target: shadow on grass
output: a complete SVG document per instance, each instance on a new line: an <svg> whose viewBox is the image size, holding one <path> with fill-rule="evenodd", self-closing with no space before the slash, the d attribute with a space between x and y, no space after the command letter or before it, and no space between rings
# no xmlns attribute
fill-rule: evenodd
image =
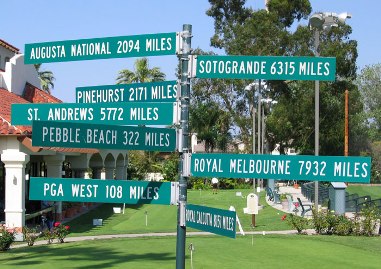
<svg viewBox="0 0 381 269"><path fill-rule="evenodd" d="M69 222L65 223L70 226L71 234L72 236L78 233L86 233L91 231L95 231L101 229L101 226L93 226L93 219L103 219L103 225L105 225L111 221L115 216L113 211L113 207L120 207L120 204L101 204L101 205L78 217L69 221ZM137 210L143 205L126 205L126 209L133 209Z"/></svg>
<svg viewBox="0 0 381 269"><path fill-rule="evenodd" d="M94 246L74 245L70 243L57 246L37 246L32 248L28 248L28 253L24 254L22 249L16 249L12 251L13 255L16 255L20 258L11 260L6 263L9 266L23 266L29 268L38 268L39 265L50 263L56 268L96 268L108 268L124 265L133 262L145 261L150 262L154 261L159 262L175 261L176 257L174 253L163 252L159 253L150 252L142 253L129 253L129 247L109 248L107 244Z"/></svg>

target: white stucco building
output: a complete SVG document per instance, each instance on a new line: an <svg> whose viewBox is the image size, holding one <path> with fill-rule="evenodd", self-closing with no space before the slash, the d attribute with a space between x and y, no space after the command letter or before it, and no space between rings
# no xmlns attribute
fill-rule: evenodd
<svg viewBox="0 0 381 269"><path fill-rule="evenodd" d="M85 173L91 169L92 178L101 178L101 171L105 171L105 179L127 179L127 151L59 148L41 148L32 146L33 132L31 126L11 126L11 103L58 103L62 101L41 90L39 78L34 66L24 64L24 55L20 53L18 49L6 42L0 39L0 221L10 228L15 228L18 234L21 235L22 227L26 224L25 215L41 210L41 202L29 201L28 197L29 189L29 177L33 176L52 177L66 177L85 178ZM60 201L56 206L57 219L61 217L62 204Z"/></svg>

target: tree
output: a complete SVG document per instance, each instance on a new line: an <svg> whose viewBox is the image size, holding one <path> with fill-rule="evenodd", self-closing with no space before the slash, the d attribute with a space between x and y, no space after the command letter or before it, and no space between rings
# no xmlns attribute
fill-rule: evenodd
<svg viewBox="0 0 381 269"><path fill-rule="evenodd" d="M41 66L41 64L36 64L34 65L38 74L39 80L40 78L42 90L50 94L51 94L51 89L55 88L54 87L54 83L52 82L56 79L51 71L46 71L40 70Z"/></svg>
<svg viewBox="0 0 381 269"><path fill-rule="evenodd" d="M217 148L223 151L227 150L229 142L231 141L231 136L229 132L231 122L229 114L225 111L221 109L217 103L209 101L205 103L200 101L199 101L192 104L190 111L190 128L192 132L197 132L197 139L204 141L205 145L205 152L213 152Z"/></svg>
<svg viewBox="0 0 381 269"><path fill-rule="evenodd" d="M366 114L369 120L369 125L371 128L372 132L371 132L373 140L381 140L381 64L376 64L368 66L362 69L356 80L356 83L359 88L362 97L364 101Z"/></svg>
<svg viewBox="0 0 381 269"><path fill-rule="evenodd" d="M307 26L298 26L294 32L290 26L299 20L308 18L312 8L308 0L289 1L285 0L270 0L268 4L268 12L264 10L255 11L244 6L246 1L240 0L210 0L211 7L206 13L215 19L215 35L210 39L213 46L224 49L227 54L240 55L297 56L314 56L314 35ZM350 119L357 127L351 129L352 141L360 142L363 134L362 102L356 98L358 91L353 82L356 75L357 42L350 39L351 29L349 25L340 24L326 33L321 33L321 44L319 48L320 55L324 57L336 57L336 82L320 82L320 151L322 155L327 154L335 155L343 153L344 107L344 89L350 89L351 101ZM273 110L274 117L269 116L269 124L267 130L273 144L279 143L284 146L293 146L305 153L312 154L314 147L314 107L313 103L314 81L268 81L271 91L266 95L279 101ZM228 111L232 113L235 126L239 127L240 134L247 147L250 141L250 125L249 103L253 98L251 93L243 90L251 81L214 80L205 83L204 88L209 92L202 95L207 97L222 100ZM361 143L352 148L358 150L362 147Z"/></svg>
<svg viewBox="0 0 381 269"><path fill-rule="evenodd" d="M121 84L138 83L157 81L164 81L165 79L165 73L161 72L159 67L155 67L151 69L149 67L149 63L147 58L136 59L134 66L134 71L133 71L126 69L119 71L119 74L116 80L117 80L117 84Z"/></svg>

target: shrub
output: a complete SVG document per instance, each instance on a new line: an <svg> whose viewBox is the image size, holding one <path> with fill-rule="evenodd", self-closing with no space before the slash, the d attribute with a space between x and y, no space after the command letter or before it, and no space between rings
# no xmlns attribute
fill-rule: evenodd
<svg viewBox="0 0 381 269"><path fill-rule="evenodd" d="M326 228L326 233L329 234L333 234L333 232L336 226L338 221L338 217L334 214L334 211L331 211L327 210L325 215L327 227Z"/></svg>
<svg viewBox="0 0 381 269"><path fill-rule="evenodd" d="M69 226L66 226L58 222L54 223L53 233L60 243L64 243L64 240L69 233Z"/></svg>
<svg viewBox="0 0 381 269"><path fill-rule="evenodd" d="M189 181L188 182L188 187L192 189L198 190L200 189L204 190L206 189L210 189L210 184L206 183L204 178L198 177L190 177Z"/></svg>
<svg viewBox="0 0 381 269"><path fill-rule="evenodd" d="M367 206L363 208L360 214L361 230L361 234L368 236L371 236L375 234L375 229L377 225L377 221L380 217L380 213L378 208L376 206L372 205L371 206Z"/></svg>
<svg viewBox="0 0 381 269"><path fill-rule="evenodd" d="M1 230L0 237L0 251L5 251L9 249L11 245L14 241L15 238L14 231L7 230L5 227L0 227L0 232Z"/></svg>
<svg viewBox="0 0 381 269"><path fill-rule="evenodd" d="M307 229L309 225L309 223L308 219L301 217L298 216L291 213L290 214L282 216L282 220L286 220L287 222L292 228L297 230L298 234L302 234L304 233L303 231Z"/></svg>
<svg viewBox="0 0 381 269"><path fill-rule="evenodd" d="M336 220L335 226L334 226L332 231L333 233L334 234L342 236L350 235L353 231L354 227L354 222L344 216L341 215L337 217Z"/></svg>
<svg viewBox="0 0 381 269"><path fill-rule="evenodd" d="M323 211L319 211L314 208L312 211L312 224L317 234L322 234L326 232L328 225L326 217L324 212Z"/></svg>
<svg viewBox="0 0 381 269"><path fill-rule="evenodd" d="M54 232L49 230L45 230L43 234L44 238L45 239L46 239L48 244L51 244L53 241L55 237L55 236Z"/></svg>
<svg viewBox="0 0 381 269"><path fill-rule="evenodd" d="M28 246L33 246L35 241L38 237L39 235L36 228L29 228L25 226L24 228L23 226L23 232L26 243L27 241Z"/></svg>

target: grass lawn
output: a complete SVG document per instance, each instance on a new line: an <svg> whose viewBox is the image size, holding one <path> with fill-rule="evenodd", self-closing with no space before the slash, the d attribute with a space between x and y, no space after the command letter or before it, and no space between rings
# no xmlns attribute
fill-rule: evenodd
<svg viewBox="0 0 381 269"><path fill-rule="evenodd" d="M111 234L130 233L165 232L176 232L177 214L177 207L166 205L126 205L125 214L113 214L113 206L121 206L123 205L103 204L98 208L71 221L67 224L71 227L71 233L69 236ZM243 208L246 207L246 198L237 197L235 192L240 191L244 197L252 191L250 190L222 190L217 194L212 194L212 191L196 191L188 191L188 203L213 207L227 210L231 205L235 207L244 230L245 231L252 231L251 224L251 215L247 215L243 213ZM264 199L265 192L262 192L261 203L264 207L257 216L256 221L257 227L254 229L258 231L283 230L291 229L286 223L281 221L281 213L270 206L267 205ZM92 226L92 220L96 218L103 219L103 226ZM146 227L146 211L147 215L148 224ZM189 232L193 229L187 229Z"/></svg>
<svg viewBox="0 0 381 269"><path fill-rule="evenodd" d="M188 246L192 243L196 249L193 255L193 262L194 268L264 268L336 268L379 268L381 261L381 237L374 237L303 235L237 235L236 240L220 236L193 236L188 234L186 245L186 268L191 268L190 253ZM40 269L65 268L174 268L176 263L176 236L167 237L152 237L81 241L68 243L16 248L0 254L0 268L36 268ZM96 209L85 214L69 223L72 232L70 236L131 233L162 232L176 232L176 206L152 205L127 206L125 214L113 214L112 204L103 204ZM225 190L213 195L211 191L188 191L188 203L226 209L230 206L234 206L245 231L251 231L251 216L243 214L242 208L246 206L246 199L236 196L236 192L241 191L244 197L252 190ZM256 231L287 230L291 228L281 219L282 213L265 204L263 192L260 198L261 203L264 207L257 216L257 224ZM93 218L100 218L104 219L104 225L93 227L92 222ZM147 211L148 225L144 225Z"/></svg>
<svg viewBox="0 0 381 269"><path fill-rule="evenodd" d="M347 189L348 192L351 193L357 193L359 196L370 195L372 199L380 199L381 197L381 186L377 186L361 185L352 185L350 184Z"/></svg>
<svg viewBox="0 0 381 269"><path fill-rule="evenodd" d="M191 242L194 246L193 261L194 268L259 268L263 269L270 268L317 268L321 269L328 268L380 268L381 258L381 237L345 237L329 236L271 235L259 235L238 236L236 240L218 236L187 236L187 247ZM97 240L69 243L29 247L14 249L0 254L0 265L1 269L14 268L36 268L40 269L61 268L132 268L136 269L143 268L174 268L176 261L176 237L167 237L165 238L138 238L103 240ZM190 253L187 248L186 253L186 268L191 268Z"/></svg>

